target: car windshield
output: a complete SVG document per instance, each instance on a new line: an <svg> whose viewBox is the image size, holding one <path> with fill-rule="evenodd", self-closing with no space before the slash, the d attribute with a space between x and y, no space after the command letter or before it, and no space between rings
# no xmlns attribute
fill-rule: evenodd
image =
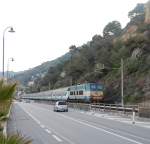
<svg viewBox="0 0 150 144"><path fill-rule="evenodd" d="M66 102L59 102L58 105L66 105Z"/></svg>

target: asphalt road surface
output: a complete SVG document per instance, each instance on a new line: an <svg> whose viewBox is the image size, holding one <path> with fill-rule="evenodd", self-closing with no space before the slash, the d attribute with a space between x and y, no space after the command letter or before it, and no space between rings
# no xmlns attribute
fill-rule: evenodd
<svg viewBox="0 0 150 144"><path fill-rule="evenodd" d="M53 106L41 104L31 103L15 102L12 108L10 119L8 122L8 134L16 133L20 133L24 136L28 137L33 140L33 144L150 144L150 128L143 127L129 123L125 123L120 121L116 121L112 119L102 118L104 117L98 117L86 114L86 113L70 109L69 108L69 112L53 112Z"/></svg>

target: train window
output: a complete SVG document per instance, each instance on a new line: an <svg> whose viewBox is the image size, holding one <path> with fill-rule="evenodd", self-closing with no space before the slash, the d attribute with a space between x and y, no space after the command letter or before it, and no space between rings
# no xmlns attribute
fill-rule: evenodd
<svg viewBox="0 0 150 144"><path fill-rule="evenodd" d="M74 95L76 95L75 92L74 90Z"/></svg>
<svg viewBox="0 0 150 144"><path fill-rule="evenodd" d="M100 85L98 85L97 88L98 90L102 90L102 86Z"/></svg>
<svg viewBox="0 0 150 144"><path fill-rule="evenodd" d="M71 90L70 95L73 95L73 92Z"/></svg>
<svg viewBox="0 0 150 144"><path fill-rule="evenodd" d="M96 85L92 84L91 85L91 90L96 90Z"/></svg>
<svg viewBox="0 0 150 144"><path fill-rule="evenodd" d="M76 93L78 96L78 91Z"/></svg>
<svg viewBox="0 0 150 144"><path fill-rule="evenodd" d="M83 91L79 91L79 95L83 95Z"/></svg>

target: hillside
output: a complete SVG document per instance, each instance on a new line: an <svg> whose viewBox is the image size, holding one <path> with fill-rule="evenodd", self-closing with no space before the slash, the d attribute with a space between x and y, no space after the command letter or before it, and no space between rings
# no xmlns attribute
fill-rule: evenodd
<svg viewBox="0 0 150 144"><path fill-rule="evenodd" d="M36 92L54 88L63 87L73 84L88 82L98 82L104 84L105 88L104 94L105 94L104 102L120 102L121 97L120 82L121 84L120 67L121 67L120 62L123 58L124 66L124 101L127 103L138 103L150 99L150 20L150 6L149 2L146 4L139 4L132 10L128 14L130 21L125 28L122 29L120 22L116 21L112 21L105 26L103 32L103 36L99 35L93 36L92 40L83 45L79 47L74 46L70 46L70 57L67 57L66 61L59 60L55 60L49 65L45 66L44 64L35 68L25 72L17 76L18 79L22 80L26 83L33 80L32 85L27 88L25 92ZM41 76L41 72L45 74ZM39 75L40 77L35 77Z"/></svg>
<svg viewBox="0 0 150 144"><path fill-rule="evenodd" d="M44 76L48 71L50 67L54 67L58 65L59 64L63 63L68 60L70 56L69 53L66 53L66 54L56 59L51 61L45 62L40 65L28 70L20 72L16 74L15 75L15 79L20 81L22 84L26 86L30 81L33 81L40 78L44 77Z"/></svg>
<svg viewBox="0 0 150 144"><path fill-rule="evenodd" d="M15 77L13 76L19 73L17 72L9 71L9 77ZM2 77L3 73L1 71L0 73L0 77ZM5 72L4 75L7 76L7 72Z"/></svg>

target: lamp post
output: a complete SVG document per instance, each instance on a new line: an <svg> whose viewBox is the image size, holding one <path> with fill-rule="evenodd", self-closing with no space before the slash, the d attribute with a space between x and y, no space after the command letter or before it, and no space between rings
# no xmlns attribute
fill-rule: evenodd
<svg viewBox="0 0 150 144"><path fill-rule="evenodd" d="M5 44L5 35L6 31L11 32L11 33L15 32L13 28L14 27L9 26L5 28L3 32L3 68L2 66L3 74L3 79L4 77L4 71L5 57L5 50L4 52Z"/></svg>
<svg viewBox="0 0 150 144"><path fill-rule="evenodd" d="M15 58L10 57L12 58L8 58L7 67L7 82L9 78L9 62L12 61L13 63L14 59Z"/></svg>

